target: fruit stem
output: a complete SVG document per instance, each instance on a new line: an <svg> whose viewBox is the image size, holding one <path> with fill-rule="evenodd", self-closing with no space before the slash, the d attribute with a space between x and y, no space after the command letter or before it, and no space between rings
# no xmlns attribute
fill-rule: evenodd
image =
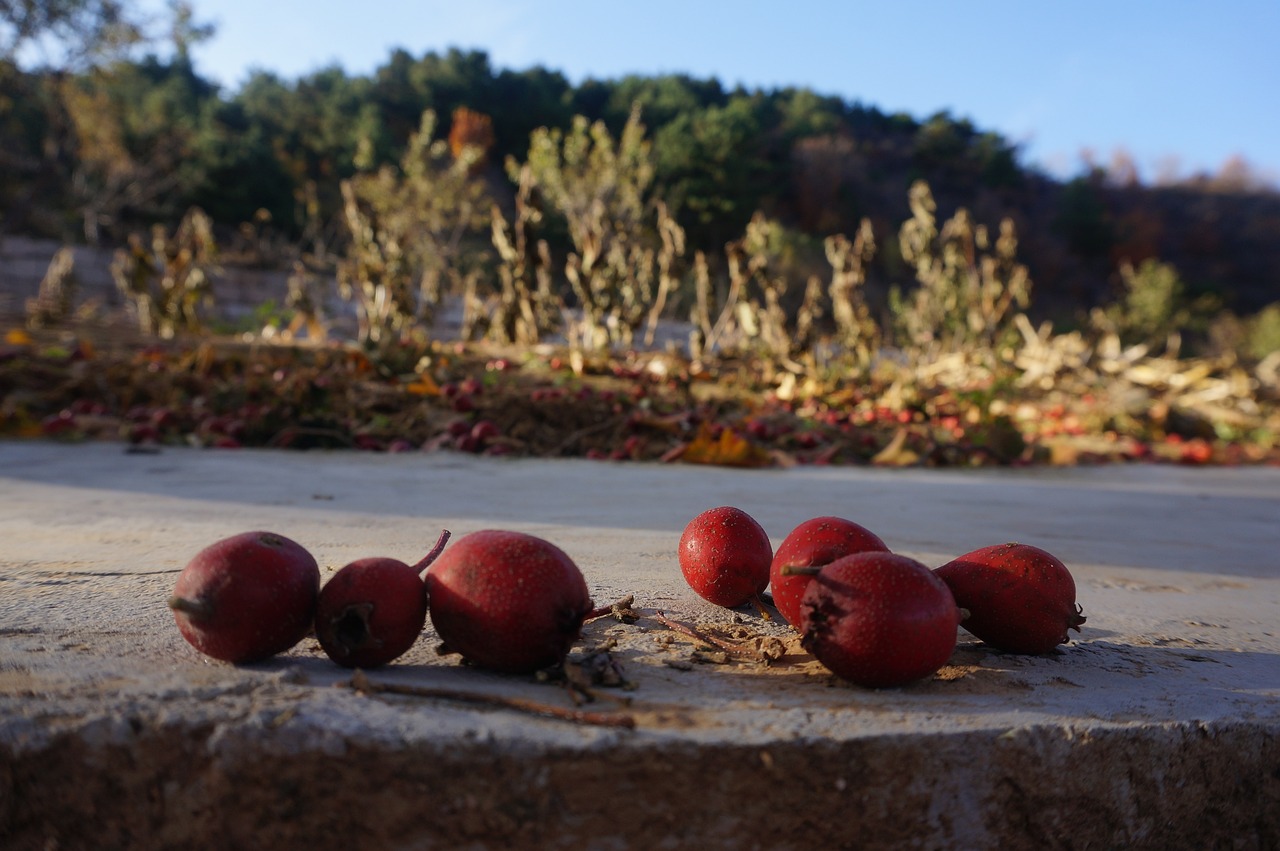
<svg viewBox="0 0 1280 851"><path fill-rule="evenodd" d="M786 565L781 568L780 574L786 576L805 575L810 576L814 576L821 572L822 567L814 566Z"/></svg>
<svg viewBox="0 0 1280 851"><path fill-rule="evenodd" d="M421 576L425 573L427 569L441 553L444 549L451 535L447 529L442 531L437 541L430 551L413 567L414 571Z"/></svg>
<svg viewBox="0 0 1280 851"><path fill-rule="evenodd" d="M175 596L171 596L167 601L168 607L175 611L184 613L196 619L206 619L212 616L215 608L208 601Z"/></svg>

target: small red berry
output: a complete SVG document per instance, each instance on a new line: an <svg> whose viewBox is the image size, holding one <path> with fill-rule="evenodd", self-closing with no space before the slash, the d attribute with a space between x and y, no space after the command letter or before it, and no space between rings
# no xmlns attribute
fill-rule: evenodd
<svg viewBox="0 0 1280 851"><path fill-rule="evenodd" d="M1074 579L1062 561L1040 548L1018 543L1008 543L979 549L948 562L934 571L950 588L958 605L969 612L961 626L992 647L1014 653L1041 654L1069 641L1069 630L1079 630L1085 619L1077 603Z"/></svg>
<svg viewBox="0 0 1280 851"><path fill-rule="evenodd" d="M746 512L731 506L722 506L702 512L688 523L679 542L678 557L683 575L692 589L709 602L729 608L743 605L762 594L769 582L769 569L773 554L771 543L764 529Z"/></svg>
<svg viewBox="0 0 1280 851"><path fill-rule="evenodd" d="M471 438L476 442L479 447L484 447L495 438L499 437L501 432L498 426L490 420L479 420L474 425L470 431Z"/></svg>
<svg viewBox="0 0 1280 851"><path fill-rule="evenodd" d="M843 557L821 568L804 593L800 609L802 646L835 674L858 685L875 688L899 686L929 676L946 664L955 648L960 613L947 586L924 565L908 557L886 552L863 552Z"/></svg>
<svg viewBox="0 0 1280 851"><path fill-rule="evenodd" d="M579 633L583 620L593 607L583 576L569 556L552 544L535 536L514 531L486 530L463 535L431 566L425 575L431 621L447 652L459 652L469 664L507 673L530 673L562 662Z"/></svg>
<svg viewBox="0 0 1280 851"><path fill-rule="evenodd" d="M797 526L783 541L774 555L770 567L770 583L774 604L787 622L797 627L800 622L800 604L805 590L813 579L812 575L800 574L783 575L783 569L789 567L821 567L847 555L869 551L889 551L888 546L876 535L857 523L839 517L825 516L810 519Z"/></svg>
<svg viewBox="0 0 1280 851"><path fill-rule="evenodd" d="M392 558L366 558L349 563L337 572L321 589L316 611L315 626L317 639L330 659L342 666L367 668L385 664L399 657L411 647L423 630L427 613L427 594L421 575L442 551L450 535L446 530L425 558L413 566Z"/></svg>
<svg viewBox="0 0 1280 851"><path fill-rule="evenodd" d="M168 602L182 636L196 649L211 657L236 664L257 661L292 648L310 631L319 589L319 568L310 553L297 543L273 532L247 532L219 541L200 551L180 574Z"/></svg>

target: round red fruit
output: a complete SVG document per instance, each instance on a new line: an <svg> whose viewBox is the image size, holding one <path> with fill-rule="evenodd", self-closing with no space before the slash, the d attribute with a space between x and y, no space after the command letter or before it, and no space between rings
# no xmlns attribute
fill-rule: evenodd
<svg viewBox="0 0 1280 851"><path fill-rule="evenodd" d="M425 625L427 608L425 586L415 570L403 562L388 558L369 558L351 562L336 573L321 590L317 608L315 625L317 639L330 659L342 666L368 668L385 664L399 657L413 645Z"/></svg>
<svg viewBox="0 0 1280 851"><path fill-rule="evenodd" d="M357 560L343 567L321 589L316 611L315 626L317 639L330 659L342 666L368 668L385 664L399 657L411 647L424 629L427 611L427 597L422 575L444 548L450 536L446 529L429 553L414 566L389 558L369 558Z"/></svg>
<svg viewBox="0 0 1280 851"><path fill-rule="evenodd" d="M812 580L812 575L799 574L783 575L782 570L787 567L822 567L841 557L861 552L890 550L880 538L859 524L839 517L824 516L810 519L797 526L783 541L774 555L770 568L770 582L774 604L787 622L795 626L800 623L800 604L805 590Z"/></svg>
<svg viewBox="0 0 1280 851"><path fill-rule="evenodd" d="M513 531L485 530L462 536L431 566L426 575L430 619L447 652L459 652L466 661L482 668L511 673L528 673L561 663L580 633L581 624L593 606L583 576L572 560L559 548L536 536Z"/></svg>
<svg viewBox="0 0 1280 851"><path fill-rule="evenodd" d="M900 686L931 675L947 663L955 647L960 614L948 587L923 564L904 556L886 552L864 552L843 557L821 568L804 592L800 609L802 645L833 673L857 685L876 688Z"/></svg>
<svg viewBox="0 0 1280 851"><path fill-rule="evenodd" d="M1016 543L1006 543L979 549L959 557L936 569L935 573L949 586L959 606L969 612L962 623L966 630L993 647L1010 653L1041 654L1069 641L1069 630L1078 630L1085 620L1077 603L1075 583L1066 566L1055 556L1034 546Z"/></svg>
<svg viewBox="0 0 1280 851"><path fill-rule="evenodd" d="M294 647L311 629L320 585L319 568L310 553L294 541L272 532L257 531L244 533L221 540L200 551L180 574L168 602L182 636L201 653L226 662L245 663L261 660Z"/></svg>
<svg viewBox="0 0 1280 851"><path fill-rule="evenodd" d="M716 605L731 608L745 604L762 593L768 585L770 566L773 556L771 544L763 528L746 512L732 506L722 506L702 512L688 523L679 541L678 558L682 572L690 587L703 598Z"/></svg>

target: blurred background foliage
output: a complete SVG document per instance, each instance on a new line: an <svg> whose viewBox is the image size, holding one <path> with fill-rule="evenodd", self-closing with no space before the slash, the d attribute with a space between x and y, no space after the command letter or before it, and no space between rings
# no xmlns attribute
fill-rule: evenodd
<svg viewBox="0 0 1280 851"><path fill-rule="evenodd" d="M869 226L878 249L859 266L859 295L877 319L892 322L891 289L951 275L981 276L983 261L959 263L943 255L989 240L989 261L1011 264L1016 245L1018 274L1036 282L1031 314L1070 327L1100 321L1124 339L1155 335L1204 311L1239 316L1235 336L1264 334L1280 278L1280 195L1244 161L1232 161L1217 172L1144 185L1124 152L1064 183L1020 162L1018 146L945 111L919 119L799 88L749 90L680 74L571 82L554 69L495 69L483 51L459 50L415 56L397 49L368 77L329 67L290 81L262 71L231 92L200 76L190 49L215 34L189 2L172 1L163 20L146 20L125 0L0 1L0 232L116 247L160 224L171 228L194 206L208 214L226 262L290 269L303 242L314 256L342 257L364 250L351 222L367 221L374 206L387 221L395 198L423 201L423 177L407 174L405 162L430 112L436 140L448 140L455 160L467 149L469 189L436 179L454 198L467 197L466 234L455 234L456 221L401 222L395 227L433 239L453 254L470 262L489 245L489 205L515 223L521 164L532 165L536 187L526 193L525 223L545 204L529 246L543 245L556 270L588 258L590 237L656 251L661 220L680 223L683 265L670 305L687 309L694 296L693 259L700 255L714 278L729 283L725 246L740 238L756 215L767 217L784 245L769 270L797 282L777 295L784 310L799 310L808 277L829 274L825 240ZM548 162L552 148L590 129L598 151L625 135L631 120L644 122L644 198L629 199L623 218L574 209ZM900 223L918 219L910 188L926 184L940 222L964 209L954 237L939 235L940 271L926 271ZM19 67L18 51L37 42L48 49L39 68ZM607 332L621 340L639 324L638 314L628 311L628 332ZM275 241L242 239L267 227ZM644 205L661 199L666 220ZM574 300L566 275L555 284ZM990 338L995 325L973 332Z"/></svg>

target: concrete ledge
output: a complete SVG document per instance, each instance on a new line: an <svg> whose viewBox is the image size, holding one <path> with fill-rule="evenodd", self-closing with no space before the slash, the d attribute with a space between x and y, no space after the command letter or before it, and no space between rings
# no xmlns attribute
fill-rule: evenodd
<svg viewBox="0 0 1280 851"><path fill-rule="evenodd" d="M1274 848L1280 846L1280 554L1280 470L1153 467L964 472L809 469L758 471L431 456L180 450L132 456L118 446L0 443L0 810L0 848L138 847L673 848ZM591 726L438 699L355 692L311 640L266 664L237 668L203 660L182 641L163 602L178 572L195 551L219 537L252 528L273 528L308 545L326 571L367 554L414 558L447 526L456 534L494 526L541 533L576 558L598 603L635 592L640 622L593 621L570 664L607 643L635 691L600 690L593 711L630 714L635 730ZM874 692L837 682L790 643L780 664L688 664L693 646L652 619L656 610L701 627L788 639L787 629L702 603L684 586L674 559L679 532L694 513L716 504L735 504L757 517L777 542L799 521L836 513L869 525L895 549L934 564L977 546L1016 538L1054 551L1072 568L1089 621L1078 641L1044 658L1000 655L964 635L950 664L928 682ZM472 671L436 654L430 633L400 662L369 674L379 682L456 690L572 706L562 685Z"/></svg>
<svg viewBox="0 0 1280 851"><path fill-rule="evenodd" d="M749 745L645 741L643 736L612 735L588 748L511 741L390 743L357 735L331 747L273 747L261 724L230 731L223 725L171 727L118 735L110 742L87 742L83 730L59 734L36 753L11 762L7 774L6 848L288 848L388 847L671 848L1275 848L1279 749L1275 735L1254 725L1169 725L1098 729L1077 734L1058 728L1029 728L1012 737L975 732ZM293 736L327 736L303 723Z"/></svg>

